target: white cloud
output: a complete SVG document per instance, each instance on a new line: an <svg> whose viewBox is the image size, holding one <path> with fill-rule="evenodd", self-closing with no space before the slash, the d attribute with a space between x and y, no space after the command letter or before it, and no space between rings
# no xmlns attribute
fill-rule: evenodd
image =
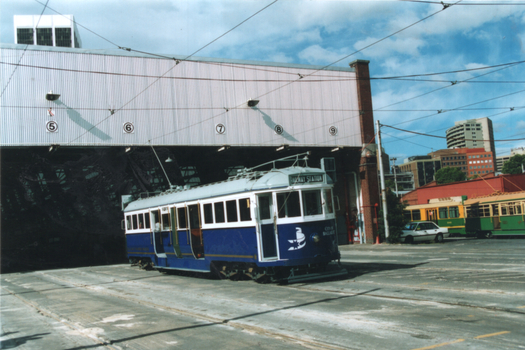
<svg viewBox="0 0 525 350"><path fill-rule="evenodd" d="M370 38L358 41L354 45L354 50L361 50L366 56L376 58L381 58L390 56L394 54L398 54L415 56L419 56L419 49L425 45L425 41L415 38L391 39L393 38L386 39L374 45L374 43L381 39L377 38Z"/></svg>
<svg viewBox="0 0 525 350"><path fill-rule="evenodd" d="M304 60L310 64L328 64L334 62L342 57L341 53L336 52L325 49L318 45L313 45L301 51L298 55L302 60Z"/></svg>

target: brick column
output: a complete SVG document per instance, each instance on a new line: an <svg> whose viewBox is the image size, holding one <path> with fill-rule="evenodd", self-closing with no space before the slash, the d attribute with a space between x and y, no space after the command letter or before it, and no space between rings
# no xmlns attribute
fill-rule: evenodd
<svg viewBox="0 0 525 350"><path fill-rule="evenodd" d="M365 243L374 243L377 236L377 227L376 222L380 203L379 196L379 192L377 158L375 153L376 147L375 135L371 89L369 69L369 61L363 60L357 60L350 63L350 66L355 69L358 100L360 113L360 124L363 146L370 145L362 153L359 166L363 204L360 210L363 215L364 222L363 227L365 231ZM370 153L367 149L371 150Z"/></svg>

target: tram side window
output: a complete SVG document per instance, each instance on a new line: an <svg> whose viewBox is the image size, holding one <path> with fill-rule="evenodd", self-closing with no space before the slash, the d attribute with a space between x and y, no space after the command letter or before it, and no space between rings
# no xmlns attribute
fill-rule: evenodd
<svg viewBox="0 0 525 350"><path fill-rule="evenodd" d="M143 229L144 227L144 217L143 213L139 213L141 214L138 214L138 227L139 229Z"/></svg>
<svg viewBox="0 0 525 350"><path fill-rule="evenodd" d="M421 220L421 213L419 209L415 209L417 210L412 210L412 219L413 221L417 221Z"/></svg>
<svg viewBox="0 0 525 350"><path fill-rule="evenodd" d="M180 207L182 208L177 208L178 226L179 229L186 229L187 227L187 222L186 207Z"/></svg>
<svg viewBox="0 0 525 350"><path fill-rule="evenodd" d="M448 218L448 213L447 209L449 208L446 207L441 207L443 208L439 208L439 217L440 219L444 219Z"/></svg>
<svg viewBox="0 0 525 350"><path fill-rule="evenodd" d="M318 215L322 214L322 205L320 191L316 190L317 191L305 191L302 193L303 197L303 207L305 212L305 216L314 215Z"/></svg>
<svg viewBox="0 0 525 350"><path fill-rule="evenodd" d="M300 202L299 197L299 193L295 191L293 192L283 192L277 194L278 216L279 218L288 217L297 217L301 216Z"/></svg>
<svg viewBox="0 0 525 350"><path fill-rule="evenodd" d="M452 218L458 218L459 216L459 208L456 206L449 208L449 217Z"/></svg>
<svg viewBox="0 0 525 350"><path fill-rule="evenodd" d="M133 230L138 229L138 223L137 216L135 213L132 217L133 223L133 229L135 229Z"/></svg>
<svg viewBox="0 0 525 350"><path fill-rule="evenodd" d="M403 213L404 216L407 221L412 221L411 212L410 210L405 210Z"/></svg>
<svg viewBox="0 0 525 350"><path fill-rule="evenodd" d="M521 214L521 203L519 202L509 202L507 203L501 204L501 215L514 215Z"/></svg>
<svg viewBox="0 0 525 350"><path fill-rule="evenodd" d="M334 212L333 207L332 191L329 189L328 189L324 191L326 204L327 212L328 213L332 213Z"/></svg>
<svg viewBox="0 0 525 350"><path fill-rule="evenodd" d="M212 224L213 222L213 214L212 205L211 203L209 204L204 204L203 206L204 216L204 220L205 224Z"/></svg>
<svg viewBox="0 0 525 350"><path fill-rule="evenodd" d="M168 230L170 230L170 217L169 213L163 213L162 216L162 229L163 231Z"/></svg>
<svg viewBox="0 0 525 350"><path fill-rule="evenodd" d="M244 199L239 199L239 207L240 221L251 221L250 203L250 199L248 198L242 198Z"/></svg>
<svg viewBox="0 0 525 350"><path fill-rule="evenodd" d="M215 223L223 223L225 222L225 218L224 203L222 202L216 202L215 204L214 202L215 216Z"/></svg>
<svg viewBox="0 0 525 350"><path fill-rule="evenodd" d="M131 215L127 215L129 216L126 216L126 224L127 230L132 230L132 222Z"/></svg>
<svg viewBox="0 0 525 350"><path fill-rule="evenodd" d="M148 213L146 213L144 214L145 220L145 228L149 229L150 227L150 217Z"/></svg>
<svg viewBox="0 0 525 350"><path fill-rule="evenodd" d="M229 200L231 201L226 201L226 205L227 219L228 222L236 222L238 221L237 214L237 204L236 200Z"/></svg>

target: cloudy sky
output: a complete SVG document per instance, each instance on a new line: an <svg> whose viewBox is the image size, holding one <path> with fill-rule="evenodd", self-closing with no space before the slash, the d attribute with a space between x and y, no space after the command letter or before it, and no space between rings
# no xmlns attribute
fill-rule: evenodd
<svg viewBox="0 0 525 350"><path fill-rule="evenodd" d="M525 147L525 0L482 0L444 1L451 5L445 9L440 1L367 1L295 0L147 0L50 0L44 10L45 0L2 0L0 4L1 43L14 43L13 15L72 14L78 24L83 48L112 49L120 46L153 53L195 56L321 65L346 65L356 59L370 60L370 71L373 78L402 77L395 79L374 79L372 83L374 118L385 125L438 137L422 136L387 127L381 127L384 145L388 155L400 159L446 148L445 131L457 121L475 118L488 117L493 120L497 155L509 155L511 148Z"/></svg>

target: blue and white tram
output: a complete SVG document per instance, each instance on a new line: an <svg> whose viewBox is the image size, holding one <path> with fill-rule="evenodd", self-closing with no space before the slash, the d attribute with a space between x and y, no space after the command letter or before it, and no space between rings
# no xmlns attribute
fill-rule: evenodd
<svg viewBox="0 0 525 350"><path fill-rule="evenodd" d="M269 171L246 171L225 181L191 188L172 189L151 197L136 200L129 203L124 210L127 253L131 263L159 269L186 270L200 272L215 272L226 277L243 274L260 281L302 280L328 274L346 274L346 270L338 269L329 273L324 268L331 262L340 258L337 240L332 188L332 181L325 171L316 168L292 166L280 169L275 168Z"/></svg>

